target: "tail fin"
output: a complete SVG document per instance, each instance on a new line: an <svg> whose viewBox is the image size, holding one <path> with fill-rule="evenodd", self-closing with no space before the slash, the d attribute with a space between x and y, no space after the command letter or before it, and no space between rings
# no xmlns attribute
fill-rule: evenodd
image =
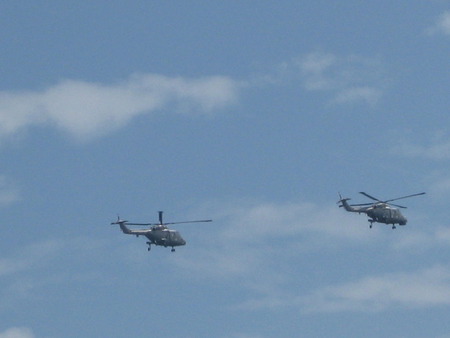
<svg viewBox="0 0 450 338"><path fill-rule="evenodd" d="M117 223L120 227L123 233L128 234L132 234L133 232L125 225L128 221L120 219L119 215L116 222L112 222L111 225L116 225Z"/></svg>
<svg viewBox="0 0 450 338"><path fill-rule="evenodd" d="M339 192L339 201L337 201L337 204L339 204L339 207L344 207L345 209L346 210L351 212L356 211L355 208L352 207L346 202L351 199L349 198L343 198Z"/></svg>

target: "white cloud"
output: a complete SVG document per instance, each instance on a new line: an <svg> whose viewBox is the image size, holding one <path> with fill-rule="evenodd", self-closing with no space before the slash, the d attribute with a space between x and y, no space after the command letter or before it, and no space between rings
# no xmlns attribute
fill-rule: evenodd
<svg viewBox="0 0 450 338"><path fill-rule="evenodd" d="M7 309L13 303L18 299L29 299L35 297L39 297L40 293L35 290L46 288L50 285L61 284L67 284L67 282L90 280L100 278L96 270L68 270L60 267L55 270L55 266L61 263L60 257L70 257L77 260L92 261L93 252L100 249L103 251L106 246L105 242L101 240L80 237L80 238L46 240L21 248L15 253L0 258L0 282L2 286L0 294L0 311ZM72 254L76 251L76 255Z"/></svg>
<svg viewBox="0 0 450 338"><path fill-rule="evenodd" d="M317 290L307 297L298 300L302 307L304 312L329 312L352 311L380 311L395 307L420 308L445 305L446 306L450 305L450 268L438 265L431 268L422 270L405 273L394 273L377 276L371 276L363 278L361 280L337 286L332 286Z"/></svg>
<svg viewBox="0 0 450 338"><path fill-rule="evenodd" d="M89 140L120 128L138 116L155 113L165 110L181 113L210 114L237 102L239 93L245 84L224 76L215 76L200 78L169 77L155 74L136 74L125 80L108 84L74 80L65 80L39 91L0 91L0 137L11 136L34 126L53 126L68 133L79 140ZM361 102L372 105L376 104L382 96L383 82L380 65L376 60L354 56L341 57L328 53L311 53L285 64L279 72L300 74L305 90L324 91L332 95L331 102L343 104ZM266 75L263 82L279 83L279 80L267 81L270 76ZM246 86L257 85L251 81Z"/></svg>
<svg viewBox="0 0 450 338"><path fill-rule="evenodd" d="M368 311L375 309L382 311L392 306L419 307L450 305L450 269L443 266L418 271L369 276L356 281L310 291L306 288L300 292L291 286L298 284L298 270L305 264L304 260L316 254L325 255L344 250L376 248L381 242L387 250L402 250L426 247L433 248L438 244L446 245L450 244L450 231L443 227L437 228L433 234L414 231L402 232L402 236L390 239L392 230L387 231L382 225L369 230L364 215L350 214L333 204L323 206L304 202L283 204L242 202L229 206L224 203L202 208L210 211L215 224L206 231L193 229L187 238L188 246L175 255L170 255L166 258L175 264L177 273L183 273L194 279L211 279L227 283L236 283L246 291L246 296L235 307L246 310L294 307L305 312ZM53 240L42 242L21 250L15 255L0 260L0 281L13 284L3 288L2 303L14 302L11 297L26 299L38 289L65 282L86 272L39 273L39 278L34 272L47 271L59 256L70 257L73 250L78 260L83 253L89 260L96 249L105 250L108 244L87 238L74 238L69 242ZM129 246L140 251L138 242ZM131 260L140 268L135 254ZM100 278L92 275L87 278Z"/></svg>
<svg viewBox="0 0 450 338"><path fill-rule="evenodd" d="M5 332L0 332L0 338L31 338L35 337L31 329L23 327L13 327L3 331Z"/></svg>
<svg viewBox="0 0 450 338"><path fill-rule="evenodd" d="M439 16L435 24L430 28L427 31L428 34L441 34L450 35L450 11L445 11L444 13Z"/></svg>
<svg viewBox="0 0 450 338"><path fill-rule="evenodd" d="M69 132L74 136L81 139L88 139L108 132L123 126L133 118L139 115L154 113L163 109L170 109L180 113L209 113L233 103L237 100L239 84L229 78L219 76L195 79L173 78L152 74L133 75L128 80L112 84L103 84L81 81L65 80L40 92L0 92L0 135L4 136L13 135L23 129L38 125L54 125L60 129Z"/></svg>
<svg viewBox="0 0 450 338"><path fill-rule="evenodd" d="M286 204L241 202L238 206L226 206L224 202L217 206L210 207L214 210L221 210L215 214L213 210L209 212L213 219L222 220L222 224L217 224L206 233L201 231L194 239L189 240L189 254L172 256L172 258L178 267L192 278L201 279L216 279L222 281L236 282L249 291L248 299L243 299L239 307L247 308L279 306L280 302L284 305L291 295L285 296L284 291L292 281L293 275L292 264L298 264L303 254L314 252L324 253L339 249L343 244L346 248L363 245L370 247L370 242L380 239L381 230L376 228L370 229L364 217L357 217L358 215L350 215L335 205L320 206L309 203L292 203Z"/></svg>
<svg viewBox="0 0 450 338"><path fill-rule="evenodd" d="M450 160L450 138L448 132L444 130L436 130L424 140L417 142L417 133L406 132L402 133L408 135L399 138L395 143L396 145L391 148L390 152L395 155L398 155L409 158L415 158L439 161Z"/></svg>
<svg viewBox="0 0 450 338"><path fill-rule="evenodd" d="M390 154L396 157L400 156L409 159L419 160L434 164L438 163L444 166L441 168L437 167L423 178L425 178L429 186L427 189L431 196L438 198L450 193L450 179L447 168L445 166L447 163L450 159L450 142L448 133L440 131L436 131L434 135L427 140L420 142L412 139L416 136L412 135L406 138L400 137L389 150Z"/></svg>
<svg viewBox="0 0 450 338"><path fill-rule="evenodd" d="M265 336L258 334L240 333L235 333L230 335L228 334L223 337L230 338L262 338Z"/></svg>
<svg viewBox="0 0 450 338"><path fill-rule="evenodd" d="M257 242L275 238L281 238L297 236L306 234L328 238L355 239L362 240L368 236L366 231L359 227L353 230L350 226L345 226L348 222L346 213L335 205L321 206L305 202L281 204L271 203L262 203L251 205L247 205L229 210L230 223L234 226L228 227L224 232L225 239L234 241L251 238L253 242Z"/></svg>
<svg viewBox="0 0 450 338"><path fill-rule="evenodd" d="M372 105L376 104L382 96L385 80L382 75L380 63L375 60L352 55L345 57L341 57L328 53L323 53L315 52L295 60L294 64L299 68L303 76L305 89L312 91L321 91L328 92L334 97L332 101L338 103L353 103L362 102Z"/></svg>
<svg viewBox="0 0 450 338"><path fill-rule="evenodd" d="M107 245L106 241L101 239L95 239L88 237L73 237L69 239L51 239L40 241L18 249L16 253L12 253L8 256L0 257L0 281L8 277L15 276L20 274L24 275L29 272L36 271L41 271L51 267L61 256L74 257L78 259L84 259L91 260L91 254L97 250L103 250ZM72 252L76 252L76 256L73 256Z"/></svg>
<svg viewBox="0 0 450 338"><path fill-rule="evenodd" d="M306 78L304 84L305 88L309 90L329 90L336 86L336 79L328 76L328 72L337 65L337 57L331 54L319 53L311 53L302 58L296 61L296 62L302 73L306 75Z"/></svg>
<svg viewBox="0 0 450 338"><path fill-rule="evenodd" d="M447 174L443 175L432 175L432 183L431 183L429 188L430 194L431 194L436 197L441 197L450 193L450 177L446 176Z"/></svg>
<svg viewBox="0 0 450 338"><path fill-rule="evenodd" d="M55 257L57 253L63 246L60 242L52 240L34 244L21 250L17 255L5 258L0 258L0 277L3 277L15 274L20 272L38 268L39 267L46 264L51 259Z"/></svg>
<svg viewBox="0 0 450 338"><path fill-rule="evenodd" d="M378 102L382 95L382 91L380 89L372 87L357 87L355 88L351 88L345 89L340 92L336 95L335 101L339 103L348 103L360 101L366 102L367 104L374 105Z"/></svg>
<svg viewBox="0 0 450 338"><path fill-rule="evenodd" d="M450 159L450 141L444 140L434 140L431 144L425 145L421 145L403 142L397 145L392 148L391 152L407 157L414 158L421 158L435 160L446 160Z"/></svg>
<svg viewBox="0 0 450 338"><path fill-rule="evenodd" d="M263 85L283 85L292 81L296 82L299 81L304 90L314 92L323 93L329 96L328 102L334 104L351 104L360 103L367 104L372 106L378 103L382 97L389 81L384 72L382 64L377 58L352 55L341 56L332 53L320 52L312 52L281 63L270 73L254 77L249 81L248 85L257 87Z"/></svg>
<svg viewBox="0 0 450 338"><path fill-rule="evenodd" d="M298 291L298 269L304 266L308 272L308 264L303 260L316 254L324 256L345 250L371 250L385 250L387 254L416 254L440 246L444 248L450 244L450 231L445 227L434 227L432 231L414 227L398 228L396 232L401 231L401 236L392 236L393 230L382 225L369 229L365 215L351 214L333 204L321 205L300 202L283 204L242 202L231 207L223 203L210 207L212 218L223 221L206 232L201 232L194 238L188 239L188 254L171 257L179 269L195 279L211 279L236 283L247 291L247 295L235 307L243 310L275 309L292 307L304 312L362 311L385 310L391 306L410 307L420 307L450 305L450 268L439 266L423 270L364 277L354 282L313 290L306 288ZM215 216L213 210L220 210Z"/></svg>
<svg viewBox="0 0 450 338"><path fill-rule="evenodd" d="M20 198L20 194L18 189L12 181L7 177L3 175L0 175L0 204L1 206L5 206L13 203L19 200Z"/></svg>
<svg viewBox="0 0 450 338"><path fill-rule="evenodd" d="M450 11L447 11L441 15L438 22L438 26L444 34L450 35Z"/></svg>

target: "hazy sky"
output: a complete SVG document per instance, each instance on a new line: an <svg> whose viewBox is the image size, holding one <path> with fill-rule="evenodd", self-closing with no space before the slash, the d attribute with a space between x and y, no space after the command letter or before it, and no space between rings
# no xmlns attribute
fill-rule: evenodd
<svg viewBox="0 0 450 338"><path fill-rule="evenodd" d="M3 223L0 240L0 338L63 337L219 337L228 338L301 337L450 337L450 232L448 208L450 197L450 114L450 0L371 1L99 1L4 1L0 2L0 158L0 205ZM167 222L212 218L214 222L176 226L188 244L171 253L169 248L155 247L149 254L144 239L122 234L117 226L109 225L119 215L133 222L155 222L161 209ZM395 228L377 223L369 230L367 216L347 213L336 205L339 193L357 203L368 202L360 190L385 200L424 191L428 194L402 201L408 226Z"/></svg>

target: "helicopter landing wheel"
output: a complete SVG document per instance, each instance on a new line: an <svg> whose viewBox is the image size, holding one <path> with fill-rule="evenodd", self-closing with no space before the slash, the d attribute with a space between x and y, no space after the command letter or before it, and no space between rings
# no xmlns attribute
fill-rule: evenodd
<svg viewBox="0 0 450 338"><path fill-rule="evenodd" d="M172 247L171 252L175 252L175 249L173 248Z"/></svg>
<svg viewBox="0 0 450 338"><path fill-rule="evenodd" d="M396 226L394 225L393 224L392 229L396 229Z"/></svg>
<svg viewBox="0 0 450 338"><path fill-rule="evenodd" d="M371 229L373 225L371 223L369 226L370 230Z"/></svg>

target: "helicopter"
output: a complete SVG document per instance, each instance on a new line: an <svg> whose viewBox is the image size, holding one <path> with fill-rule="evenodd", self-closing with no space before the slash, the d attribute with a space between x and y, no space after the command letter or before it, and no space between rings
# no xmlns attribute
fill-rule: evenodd
<svg viewBox="0 0 450 338"><path fill-rule="evenodd" d="M407 208L400 205L390 203L390 202L402 199L426 194L423 192L383 201L364 192L359 193L375 201L375 203L354 204L350 205L346 202L351 198L343 198L339 193L340 200L336 203L340 203L339 207L344 207L346 211L352 212L363 213L367 214L369 223L370 223L369 227L372 228L372 224L375 222L387 224L392 224L392 229L396 229L396 224L403 226L407 224L407 220L400 212L399 208Z"/></svg>
<svg viewBox="0 0 450 338"><path fill-rule="evenodd" d="M193 221L171 222L167 223L163 222L163 211L159 211L159 223L130 223L127 221L121 219L119 215L116 221L111 223L111 225L119 225L123 233L133 235L137 235L135 237L144 236L149 240L145 243L148 245L148 251L150 251L152 244L157 246L172 247L171 251L175 253L175 247L185 245L186 241L182 237L179 232L168 228L167 225L179 224L184 223L189 223L210 222L213 220L199 220ZM149 226L149 229L137 230L128 228L127 225L136 226Z"/></svg>

